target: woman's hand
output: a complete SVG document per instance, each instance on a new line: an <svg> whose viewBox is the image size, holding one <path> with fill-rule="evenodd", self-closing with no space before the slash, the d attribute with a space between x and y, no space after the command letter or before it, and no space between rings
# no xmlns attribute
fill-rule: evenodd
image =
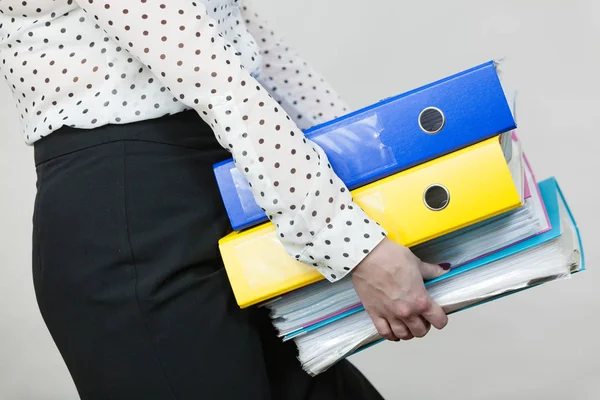
<svg viewBox="0 0 600 400"><path fill-rule="evenodd" d="M352 279L357 293L381 336L391 341L409 340L415 337L424 337L432 325L438 329L442 329L446 326L448 319L445 313L439 305L432 300L424 285L424 280L432 279L441 275L446 272L441 266L422 262L407 248L386 238L352 271Z"/></svg>

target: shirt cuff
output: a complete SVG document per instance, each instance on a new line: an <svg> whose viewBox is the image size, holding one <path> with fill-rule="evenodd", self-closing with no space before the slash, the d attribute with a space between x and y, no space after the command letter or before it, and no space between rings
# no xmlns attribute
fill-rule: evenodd
<svg viewBox="0 0 600 400"><path fill-rule="evenodd" d="M365 258L387 235L387 231L375 221L369 218L366 214L358 205L351 203L341 211L337 215L315 238L301 253L299 261L303 262L314 267L327 279L331 282L335 282L343 278Z"/></svg>

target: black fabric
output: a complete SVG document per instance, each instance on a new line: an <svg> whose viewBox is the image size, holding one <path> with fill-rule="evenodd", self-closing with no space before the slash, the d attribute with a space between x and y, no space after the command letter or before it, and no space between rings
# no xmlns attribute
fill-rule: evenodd
<svg viewBox="0 0 600 400"><path fill-rule="evenodd" d="M188 111L159 119L124 125L109 125L92 130L63 128L34 145L38 179L34 215L33 250L33 271L36 294L41 313L83 399L142 400L256 399L382 399L378 393L357 369L345 361L313 379L301 370L293 343L283 344L277 337L264 310L257 308L241 310L236 303L220 258L217 242L230 228L212 171L212 165L231 156L217 142L208 126L194 112Z"/></svg>

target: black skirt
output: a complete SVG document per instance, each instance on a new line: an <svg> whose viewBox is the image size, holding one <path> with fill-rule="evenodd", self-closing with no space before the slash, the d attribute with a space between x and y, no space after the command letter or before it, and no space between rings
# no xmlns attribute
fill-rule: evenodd
<svg viewBox="0 0 600 400"><path fill-rule="evenodd" d="M378 393L358 370L345 361L313 379L301 370L293 342L284 344L277 338L266 313L257 308L242 310L236 304L220 257L217 241L231 229L212 171L212 165L231 156L217 142L210 128L191 110L171 116L127 125L109 125L92 130L64 128L35 143L35 157L38 180L34 214L33 249L33 275L37 299L44 320L71 374L82 399L124 400L185 399L381 399Z"/></svg>

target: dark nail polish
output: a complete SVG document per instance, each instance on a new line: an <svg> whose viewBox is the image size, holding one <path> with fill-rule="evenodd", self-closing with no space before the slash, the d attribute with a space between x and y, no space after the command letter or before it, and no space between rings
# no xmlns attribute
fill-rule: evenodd
<svg viewBox="0 0 600 400"><path fill-rule="evenodd" d="M451 268L451 264L447 263L441 263L443 264L439 264L442 269L447 271L448 270Z"/></svg>

